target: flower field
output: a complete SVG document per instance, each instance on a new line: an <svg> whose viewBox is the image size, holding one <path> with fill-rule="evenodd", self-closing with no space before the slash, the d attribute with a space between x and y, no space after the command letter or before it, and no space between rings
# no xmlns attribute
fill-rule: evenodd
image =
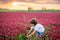
<svg viewBox="0 0 60 40"><path fill-rule="evenodd" d="M22 35L20 34L26 34L27 33L26 30L29 30L30 27L28 27L29 25L29 23L33 17L34 18L38 21L36 22L43 24L45 28L44 40L60 40L60 12L0 12L0 40L20 40L25 40L25 38L24 39L21 37L20 37L17 39L17 36ZM30 40L35 40L31 38ZM26 35L25 36L23 35L24 38ZM19 39L20 38L22 39Z"/></svg>

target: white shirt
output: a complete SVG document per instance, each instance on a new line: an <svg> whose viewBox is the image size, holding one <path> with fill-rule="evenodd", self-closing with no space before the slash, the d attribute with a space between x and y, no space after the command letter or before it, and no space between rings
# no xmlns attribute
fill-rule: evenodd
<svg viewBox="0 0 60 40"><path fill-rule="evenodd" d="M36 25L31 27L31 29L33 29L37 31L38 32L44 32L45 30L43 25L41 24L36 24Z"/></svg>

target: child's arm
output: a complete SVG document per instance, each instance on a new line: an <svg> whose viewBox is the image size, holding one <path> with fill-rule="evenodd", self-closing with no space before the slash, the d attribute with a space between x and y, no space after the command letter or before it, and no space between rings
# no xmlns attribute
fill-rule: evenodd
<svg viewBox="0 0 60 40"><path fill-rule="evenodd" d="M31 28L27 34L28 35L31 33L32 29Z"/></svg>
<svg viewBox="0 0 60 40"><path fill-rule="evenodd" d="M33 35L36 31L35 30L29 35L27 35L27 38Z"/></svg>

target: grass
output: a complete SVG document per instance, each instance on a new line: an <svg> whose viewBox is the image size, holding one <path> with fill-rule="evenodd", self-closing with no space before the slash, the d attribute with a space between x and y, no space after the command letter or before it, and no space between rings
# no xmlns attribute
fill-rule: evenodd
<svg viewBox="0 0 60 40"><path fill-rule="evenodd" d="M60 12L60 10L0 10L0 12Z"/></svg>

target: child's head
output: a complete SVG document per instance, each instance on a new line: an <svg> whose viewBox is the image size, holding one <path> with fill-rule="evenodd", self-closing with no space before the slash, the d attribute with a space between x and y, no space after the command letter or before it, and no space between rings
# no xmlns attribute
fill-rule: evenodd
<svg viewBox="0 0 60 40"><path fill-rule="evenodd" d="M31 26L35 26L37 23L37 21L35 20L31 20L30 22Z"/></svg>

